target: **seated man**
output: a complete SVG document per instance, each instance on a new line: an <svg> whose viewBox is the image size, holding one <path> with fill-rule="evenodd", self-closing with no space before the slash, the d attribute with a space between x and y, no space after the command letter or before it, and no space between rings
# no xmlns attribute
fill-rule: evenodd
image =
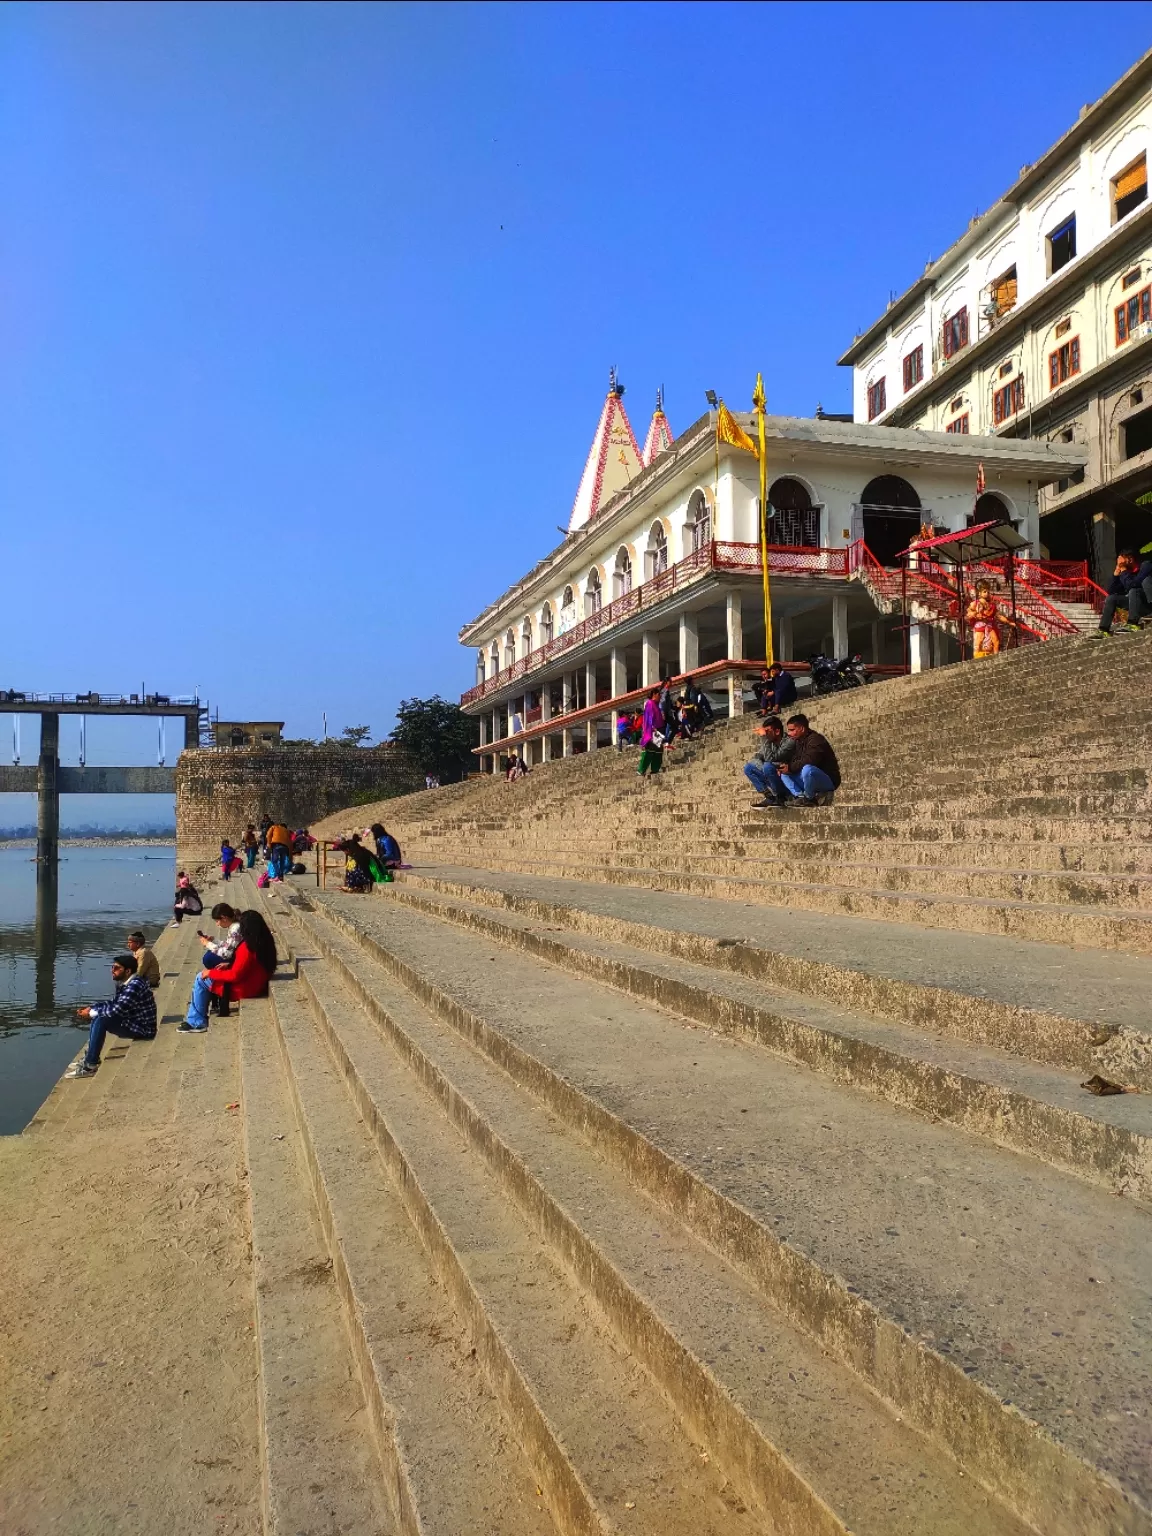
<svg viewBox="0 0 1152 1536"><path fill-rule="evenodd" d="M768 671L771 688L770 700L772 713L778 713L788 706L795 703L797 699L797 690L793 676L780 663L773 663Z"/></svg>
<svg viewBox="0 0 1152 1536"><path fill-rule="evenodd" d="M155 997L147 982L136 975L137 961L131 954L121 954L112 959L111 971L116 993L110 1001L77 1010L78 1016L90 1020L89 1040L85 1056L68 1074L75 1078L92 1077L99 1069L101 1052L107 1034L130 1039L154 1039L156 1034L157 1020Z"/></svg>
<svg viewBox="0 0 1152 1536"><path fill-rule="evenodd" d="M753 681L751 686L756 699L757 709L760 714L764 715L772 713L772 701L774 693L774 685L768 668L763 668L758 678Z"/></svg>
<svg viewBox="0 0 1152 1536"><path fill-rule="evenodd" d="M753 760L745 764L744 771L749 781L762 797L758 802L754 802L754 808L763 809L779 806L783 793L779 774L787 765L794 748L792 741L785 736L782 723L778 717L770 716L754 731L762 740L762 745L755 751Z"/></svg>
<svg viewBox="0 0 1152 1536"><path fill-rule="evenodd" d="M830 744L824 736L810 729L807 716L795 713L787 722L786 731L792 745L785 771L779 774L780 782L790 797L781 803L807 805L831 805L836 788L840 787L841 777L836 756Z"/></svg>
<svg viewBox="0 0 1152 1536"><path fill-rule="evenodd" d="M1137 631L1139 627L1135 621L1140 616L1143 593L1135 552L1126 549L1119 554L1103 608L1097 635L1111 635L1113 628L1113 622L1117 607L1127 609L1127 620L1118 627L1123 632ZM1148 568L1152 575L1152 565Z"/></svg>
<svg viewBox="0 0 1152 1536"><path fill-rule="evenodd" d="M147 945L144 933L139 929L129 934L126 941L127 949L136 959L136 972L154 992L160 985L161 975L159 964L153 952Z"/></svg>

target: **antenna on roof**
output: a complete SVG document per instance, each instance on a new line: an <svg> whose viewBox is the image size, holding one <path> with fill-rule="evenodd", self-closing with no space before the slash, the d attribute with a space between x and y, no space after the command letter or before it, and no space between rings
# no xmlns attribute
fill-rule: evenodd
<svg viewBox="0 0 1152 1536"><path fill-rule="evenodd" d="M656 410L662 413L664 408L664 386L660 385L657 390L656 401Z"/></svg>

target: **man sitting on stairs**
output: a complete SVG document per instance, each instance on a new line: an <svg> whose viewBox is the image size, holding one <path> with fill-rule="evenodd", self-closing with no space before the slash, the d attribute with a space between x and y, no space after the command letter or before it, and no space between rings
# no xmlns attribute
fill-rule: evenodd
<svg viewBox="0 0 1152 1536"><path fill-rule="evenodd" d="M811 730L806 715L796 714L789 718L786 728L787 738L786 759L781 763L765 761L763 769L764 799L757 808L782 808L793 805L829 806L841 781L838 762L830 744L824 736Z"/></svg>
<svg viewBox="0 0 1152 1536"><path fill-rule="evenodd" d="M1125 550L1119 554L1103 608L1098 629L1094 632L1099 636L1112 634L1114 617L1118 607L1127 608L1127 621L1117 626L1121 632L1139 632L1139 621L1144 611L1152 612L1152 564L1149 560L1139 563L1134 550Z"/></svg>

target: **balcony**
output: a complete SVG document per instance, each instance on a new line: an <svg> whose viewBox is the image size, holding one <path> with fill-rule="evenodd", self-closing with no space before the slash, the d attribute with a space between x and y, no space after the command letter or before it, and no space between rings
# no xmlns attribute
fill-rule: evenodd
<svg viewBox="0 0 1152 1536"><path fill-rule="evenodd" d="M712 541L691 555L609 603L574 626L465 692L460 698L462 708L475 703L547 665L635 615L665 602L668 598L715 574L760 577L761 553L759 544ZM769 575L846 579L849 574L849 548L769 546Z"/></svg>

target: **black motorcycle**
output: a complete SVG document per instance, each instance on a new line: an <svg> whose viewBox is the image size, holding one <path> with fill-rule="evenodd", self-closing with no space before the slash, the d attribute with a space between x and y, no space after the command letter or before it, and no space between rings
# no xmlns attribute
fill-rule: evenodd
<svg viewBox="0 0 1152 1536"><path fill-rule="evenodd" d="M857 653L836 663L836 671L842 688L854 688L864 686L871 682L871 677L860 653Z"/></svg>
<svg viewBox="0 0 1152 1536"><path fill-rule="evenodd" d="M843 689L846 685L840 676L836 662L821 652L810 655L809 660L812 694L817 695L826 695Z"/></svg>

